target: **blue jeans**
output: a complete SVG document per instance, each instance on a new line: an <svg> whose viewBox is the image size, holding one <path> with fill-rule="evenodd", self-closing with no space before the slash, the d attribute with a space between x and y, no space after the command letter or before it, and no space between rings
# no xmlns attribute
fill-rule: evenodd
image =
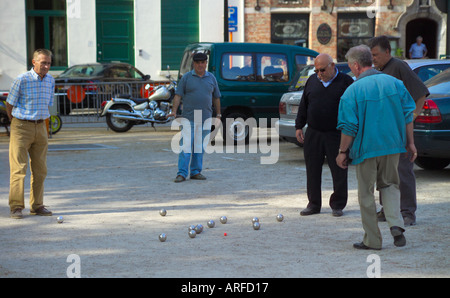
<svg viewBox="0 0 450 298"><path fill-rule="evenodd" d="M180 143L181 151L179 154L178 163L178 171L177 175L180 175L186 178L190 169L190 177L198 174L202 171L203 155L205 150L203 145L207 137L209 139L210 129L204 130L202 123L198 123L190 122L190 127L182 126L181 137ZM209 140L206 141L206 145L207 144Z"/></svg>

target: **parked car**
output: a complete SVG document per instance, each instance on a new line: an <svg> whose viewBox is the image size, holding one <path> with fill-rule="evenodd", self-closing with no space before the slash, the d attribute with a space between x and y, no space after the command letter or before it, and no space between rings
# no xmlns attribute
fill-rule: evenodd
<svg viewBox="0 0 450 298"><path fill-rule="evenodd" d="M450 68L450 60L436 59L413 59L409 60L405 60L422 81L424 82L430 79L436 75L449 68Z"/></svg>
<svg viewBox="0 0 450 298"><path fill-rule="evenodd" d="M110 97L115 94L128 94L133 97L144 97L145 93L143 87L150 80L150 75L145 75L139 70L130 64L124 63L92 63L88 64L81 64L70 67L55 78L56 88L55 92L58 97L59 111L61 115L67 115L74 109L99 109L103 98L98 98L104 96Z"/></svg>
<svg viewBox="0 0 450 298"><path fill-rule="evenodd" d="M425 101L424 106L422 111L416 119L414 125L414 135L415 143L418 152L418 156L415 162L418 166L424 169L433 170L443 169L450 164L450 68L424 82L430 92L430 94Z"/></svg>
<svg viewBox="0 0 450 298"><path fill-rule="evenodd" d="M186 47L181 63L179 77L192 70L192 55L197 52L202 52L208 55L208 71L214 74L217 80L221 94L221 111L224 130L223 134L224 138L229 138L237 142L249 140L251 131L245 120L254 118L259 126L260 119L267 119L267 124L271 125L271 119L280 117L278 108L279 100L283 93L287 92L293 77L300 67L306 65L319 54L315 51L295 45L255 43L194 43ZM231 122L226 119L233 119Z"/></svg>
<svg viewBox="0 0 450 298"><path fill-rule="evenodd" d="M295 121L302 96L305 84L310 75L314 74L314 65L307 65L300 69L294 78L288 90L289 91L282 96L279 103L279 112L280 116L279 125L279 134L281 138L289 142L299 145L302 145L297 141L296 136ZM335 63L339 71L347 74L353 77L347 62L343 63Z"/></svg>
<svg viewBox="0 0 450 298"><path fill-rule="evenodd" d="M299 145L299 144L295 136L295 120L302 94L302 90L307 79L313 72L314 67L313 65L303 69L297 75L298 83L291 83L290 92L285 94L281 97L279 107L280 111L279 134L282 139ZM405 61L411 68L424 82L436 75L450 68L450 60L428 59L413 59ZM346 73L350 71L346 62L336 63L338 69Z"/></svg>

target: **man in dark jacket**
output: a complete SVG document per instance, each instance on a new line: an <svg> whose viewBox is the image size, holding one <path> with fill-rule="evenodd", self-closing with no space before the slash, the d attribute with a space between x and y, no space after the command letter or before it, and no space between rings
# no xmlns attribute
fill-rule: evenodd
<svg viewBox="0 0 450 298"><path fill-rule="evenodd" d="M373 63L375 68L402 81L410 94L416 103L416 108L413 114L413 120L421 113L426 98L429 94L429 90L407 63L397 58L391 56L391 47L387 36L380 36L369 39L369 44L373 58ZM416 180L414 169L414 163L411 163L409 154L405 154L400 157L398 168L398 172L400 179L401 205L401 212L406 226L416 225L416 217L415 213L417 209ZM386 221L383 208L378 214L379 221ZM380 196L380 202L382 205L382 196Z"/></svg>
<svg viewBox="0 0 450 298"><path fill-rule="evenodd" d="M327 54L321 54L316 57L314 62L316 74L311 75L307 81L304 89L295 124L297 141L304 144L304 153L307 177L307 194L309 203L306 208L299 213L304 216L320 213L322 203L321 194L321 185L322 167L326 157L332 175L334 191L329 201L333 216L342 216L347 202L348 193L347 176L347 170L337 166L336 159L339 152L340 132L336 129L339 104L341 96L353 81L351 77L338 71L331 56ZM308 123L307 131L304 136L302 129Z"/></svg>

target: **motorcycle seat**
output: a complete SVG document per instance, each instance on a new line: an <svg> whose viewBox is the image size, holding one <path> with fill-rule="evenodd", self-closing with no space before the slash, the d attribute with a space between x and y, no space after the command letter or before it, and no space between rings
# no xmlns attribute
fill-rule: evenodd
<svg viewBox="0 0 450 298"><path fill-rule="evenodd" d="M116 98L128 99L133 101L137 104L139 104L147 101L149 99L145 98L132 98L131 95L127 94L119 94L115 96L117 97Z"/></svg>

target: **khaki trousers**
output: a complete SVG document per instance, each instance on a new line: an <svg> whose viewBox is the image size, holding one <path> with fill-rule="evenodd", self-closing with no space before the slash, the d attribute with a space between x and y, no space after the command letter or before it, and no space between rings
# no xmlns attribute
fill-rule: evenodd
<svg viewBox="0 0 450 298"><path fill-rule="evenodd" d="M374 194L374 184L383 198L383 207L389 227L397 226L404 229L404 222L400 210L400 199L398 167L400 153L367 159L356 166L356 172L358 183L358 198L360 206L362 223L365 234L362 242L369 247L379 249L382 247L382 237L378 226L376 206Z"/></svg>
<svg viewBox="0 0 450 298"><path fill-rule="evenodd" d="M11 124L10 144L9 149L10 175L10 184L9 203L11 211L17 208L24 209L24 183L27 170L28 156L31 171L30 186L30 210L36 210L43 205L44 183L47 173L47 168L46 161L48 145L48 136L44 121L37 124L13 118Z"/></svg>

